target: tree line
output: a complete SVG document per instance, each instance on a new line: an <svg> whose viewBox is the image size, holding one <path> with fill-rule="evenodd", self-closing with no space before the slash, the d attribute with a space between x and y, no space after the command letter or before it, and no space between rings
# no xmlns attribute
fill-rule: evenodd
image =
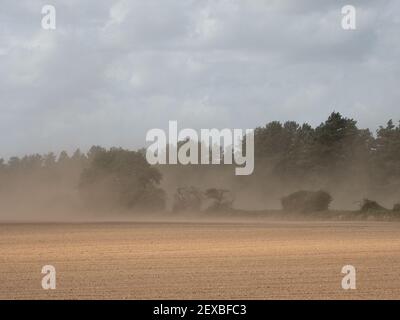
<svg viewBox="0 0 400 320"><path fill-rule="evenodd" d="M315 127L290 121L283 123L277 121L269 122L263 127L256 128L254 133L255 169L253 175L246 177L231 177L223 188L216 187L210 176L227 175L224 166L204 166L200 169L193 166L175 165L171 168L149 165L146 160L144 150L131 151L120 148L105 149L96 145L86 153L82 153L79 149L70 156L64 151L57 155L50 153L43 155L35 154L22 157L11 157L6 161L0 158L0 195L17 187L29 189L34 187L33 181L52 186L63 183L76 189L84 205L91 208L111 208L118 207L135 210L163 210L167 202L167 194L172 192L173 206L178 207L183 203L176 203L175 199L182 199L184 193L189 191L195 194L191 186L200 180L204 190L203 195L214 200L213 208L220 205L214 203L230 189L234 193L239 190L257 190L259 194L281 193L303 189L320 189L329 190L337 188L360 190L360 195L364 192L379 192L400 198L400 124L396 124L391 120L374 134L368 129L358 128L356 120L345 117L335 111L323 123ZM165 187L165 177L174 182ZM213 172L208 176L200 172ZM226 202L233 206L233 199ZM171 191L171 184L177 187Z"/></svg>

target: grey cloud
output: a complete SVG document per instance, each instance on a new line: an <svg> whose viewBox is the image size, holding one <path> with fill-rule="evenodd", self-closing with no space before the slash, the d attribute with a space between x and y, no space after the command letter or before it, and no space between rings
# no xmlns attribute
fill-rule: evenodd
<svg viewBox="0 0 400 320"><path fill-rule="evenodd" d="M340 28L340 8L346 1L245 1L231 0L209 1L180 0L118 1L53 1L57 11L57 31L43 31L40 26L42 1L18 1L4 0L0 14L0 133L1 157L32 152L71 150L78 147L85 149L94 144L135 148L143 146L146 130L155 127L167 128L168 120L178 120L179 126L196 128L221 127L255 127L272 120L294 120L316 124L324 120L333 109L360 120L360 125L374 129L391 118L400 119L398 86L400 73L399 2L394 0L381 1L352 1L357 9L357 31L346 31Z"/></svg>

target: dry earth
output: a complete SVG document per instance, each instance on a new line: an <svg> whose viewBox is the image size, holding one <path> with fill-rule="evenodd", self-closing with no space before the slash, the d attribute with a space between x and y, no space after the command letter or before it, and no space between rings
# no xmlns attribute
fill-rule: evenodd
<svg viewBox="0 0 400 320"><path fill-rule="evenodd" d="M0 299L7 299L248 299L370 299L400 299L400 224L381 222L274 222L259 221L251 223L194 222L182 223L159 223L151 222L129 223L23 224L0 224ZM341 267L347 264L355 265L357 272L357 289L345 291L341 287ZM41 267L48 264L55 265L57 272L57 289L45 291L41 287Z"/></svg>

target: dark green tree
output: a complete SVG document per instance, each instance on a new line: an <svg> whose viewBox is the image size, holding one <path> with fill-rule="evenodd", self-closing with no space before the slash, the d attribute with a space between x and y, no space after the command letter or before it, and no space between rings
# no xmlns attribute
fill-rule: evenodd
<svg viewBox="0 0 400 320"><path fill-rule="evenodd" d="M87 204L94 207L103 206L107 208L114 207L119 207L129 209L161 209L164 205L165 199L164 192L158 186L162 178L160 173L156 168L149 165L142 153L133 151L129 151L118 148L112 148L109 150L93 148L91 154L88 156L91 160L88 166L82 173L80 180L80 190Z"/></svg>

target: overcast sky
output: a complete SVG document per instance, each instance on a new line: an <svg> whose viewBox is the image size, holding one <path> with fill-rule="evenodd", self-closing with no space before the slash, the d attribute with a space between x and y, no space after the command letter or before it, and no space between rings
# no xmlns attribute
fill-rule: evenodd
<svg viewBox="0 0 400 320"><path fill-rule="evenodd" d="M358 120L360 126L375 129L392 117L397 122L400 118L400 0L369 1L251 0L234 1L148 0L133 1L87 0L42 1L32 0L2 0L0 4L0 158L28 153L80 149L86 151L91 145L114 146L133 148L144 146L146 131L152 128L166 128L169 120L178 120L179 128L253 128L274 120L294 120L317 125L335 110ZM357 30L346 31L341 28L341 6L351 4L357 8ZM41 9L44 4L53 4L57 11L57 30L48 31L41 28Z"/></svg>

